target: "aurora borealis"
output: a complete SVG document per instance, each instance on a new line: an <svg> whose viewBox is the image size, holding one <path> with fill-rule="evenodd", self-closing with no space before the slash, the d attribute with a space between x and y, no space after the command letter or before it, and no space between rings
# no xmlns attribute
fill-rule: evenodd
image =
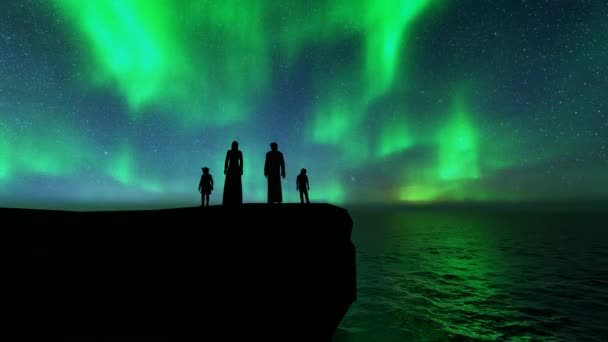
<svg viewBox="0 0 608 342"><path fill-rule="evenodd" d="M48 1L4 1L0 9L0 206L59 207L147 206L198 205L197 185L201 166L208 166L216 184L210 203L220 204L224 180L223 161L233 139L238 141L244 156L243 195L245 202L262 202L266 196L266 181L263 175L264 154L275 140L286 159L287 174L282 194L289 203L299 201L294 182L301 167L309 170L311 202L352 203L371 202L496 201L608 198L608 7L604 1L536 1L378 0L322 1L52 0Z"/></svg>

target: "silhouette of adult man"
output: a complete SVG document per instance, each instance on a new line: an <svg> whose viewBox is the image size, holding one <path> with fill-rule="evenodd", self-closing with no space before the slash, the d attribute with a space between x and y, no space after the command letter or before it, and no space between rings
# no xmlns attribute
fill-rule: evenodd
<svg viewBox="0 0 608 342"><path fill-rule="evenodd" d="M223 205L242 204L242 182L241 177L243 173L243 159L242 152L238 148L238 141L233 141L230 150L227 151L225 162L224 174L226 174L223 197Z"/></svg>
<svg viewBox="0 0 608 342"><path fill-rule="evenodd" d="M268 203L282 203L281 177L285 179L285 165L283 155L278 149L278 145L275 141L270 144L271 150L266 153L266 156L264 170L264 174L268 181Z"/></svg>

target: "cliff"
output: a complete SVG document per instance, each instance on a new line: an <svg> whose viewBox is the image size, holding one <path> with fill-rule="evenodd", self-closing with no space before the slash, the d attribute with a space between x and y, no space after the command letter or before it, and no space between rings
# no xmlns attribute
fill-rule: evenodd
<svg viewBox="0 0 608 342"><path fill-rule="evenodd" d="M8 209L0 209L4 222L0 237L2 253L1 264L4 274L3 308L10 318L6 323L25 340L40 339L127 341L156 341L184 339L204 339L218 334L223 341L239 337L279 340L330 340L333 333L356 296L355 249L351 241L352 220L345 209L326 204L284 204L280 205L247 204L236 207L185 208L147 211L81 212Z"/></svg>

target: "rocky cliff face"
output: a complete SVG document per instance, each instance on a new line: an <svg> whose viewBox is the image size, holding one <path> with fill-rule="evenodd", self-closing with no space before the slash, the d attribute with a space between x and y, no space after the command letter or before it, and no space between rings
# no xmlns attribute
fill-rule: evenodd
<svg viewBox="0 0 608 342"><path fill-rule="evenodd" d="M2 299L4 310L11 318L5 322L24 338L124 341L145 341L208 338L218 333L221 340L241 337L280 340L329 340L356 296L356 264L355 249L351 241L352 220L345 209L325 204L285 204L279 205L245 204L237 207L184 208L149 211L75 212L1 209L4 222L0 236L2 268L5 272Z"/></svg>

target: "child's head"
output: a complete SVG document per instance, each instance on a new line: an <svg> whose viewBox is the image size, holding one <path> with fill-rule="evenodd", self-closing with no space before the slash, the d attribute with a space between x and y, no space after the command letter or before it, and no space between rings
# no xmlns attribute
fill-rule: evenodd
<svg viewBox="0 0 608 342"><path fill-rule="evenodd" d="M208 174L209 172L209 168L207 167L203 167L202 170L203 174Z"/></svg>
<svg viewBox="0 0 608 342"><path fill-rule="evenodd" d="M307 171L305 170L307 169L303 168L301 170L301 174L305 175Z"/></svg>

